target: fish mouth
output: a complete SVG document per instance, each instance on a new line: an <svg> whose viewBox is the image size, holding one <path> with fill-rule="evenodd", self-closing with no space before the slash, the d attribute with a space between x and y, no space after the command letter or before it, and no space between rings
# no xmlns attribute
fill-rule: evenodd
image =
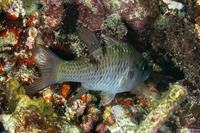
<svg viewBox="0 0 200 133"><path fill-rule="evenodd" d="M149 70L149 71L144 74L146 75L143 75L144 77L143 81L147 80L149 77L151 73L151 70Z"/></svg>

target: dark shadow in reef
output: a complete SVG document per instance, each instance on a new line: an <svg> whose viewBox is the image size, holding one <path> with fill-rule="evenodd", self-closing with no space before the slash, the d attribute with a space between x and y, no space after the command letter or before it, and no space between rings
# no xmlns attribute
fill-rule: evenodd
<svg viewBox="0 0 200 133"><path fill-rule="evenodd" d="M5 132L6 133L5 130L5 129L2 122L0 122L0 131L1 133Z"/></svg>
<svg viewBox="0 0 200 133"><path fill-rule="evenodd" d="M124 20L123 22L125 25L128 31L126 36L125 36L127 40L127 42L140 52L142 52L142 50L144 50L146 46L146 44L142 44L142 43L138 41L139 35L137 32L138 31L136 31L129 26Z"/></svg>
<svg viewBox="0 0 200 133"><path fill-rule="evenodd" d="M60 45L54 45L54 46L49 48L50 50L62 59L65 60L71 60L75 59L76 55L75 57L75 54L74 54L68 49Z"/></svg>
<svg viewBox="0 0 200 133"><path fill-rule="evenodd" d="M64 5L65 13L65 17L63 21L60 29L62 29L62 33L63 32L67 34L72 33L76 31L76 26L79 15L78 10L78 5L74 4L65 3Z"/></svg>

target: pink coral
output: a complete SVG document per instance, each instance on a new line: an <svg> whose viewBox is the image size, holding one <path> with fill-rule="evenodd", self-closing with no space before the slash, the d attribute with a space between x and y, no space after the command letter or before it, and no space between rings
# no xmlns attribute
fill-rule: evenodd
<svg viewBox="0 0 200 133"><path fill-rule="evenodd" d="M64 11L63 4L64 4L63 0L42 0L39 2L47 4L45 5L44 6L44 13L42 18L44 23L43 28L52 29L57 29L60 25L63 19L64 15Z"/></svg>
<svg viewBox="0 0 200 133"><path fill-rule="evenodd" d="M101 25L105 17L104 9L100 2L99 2L96 0L88 0L90 1L82 0L70 0L70 3L78 3L79 5L78 9L79 15L79 19L78 19L86 28L86 26L92 30L99 30L101 29Z"/></svg>
<svg viewBox="0 0 200 133"><path fill-rule="evenodd" d="M82 128L84 132L88 132L92 130L93 128L94 130L95 125L100 121L101 111L98 109L94 107L92 107L88 109L88 113L82 117L83 123L82 121L81 128Z"/></svg>
<svg viewBox="0 0 200 133"><path fill-rule="evenodd" d="M104 6L108 13L112 14L117 12L118 13L120 14L121 18L125 20L133 29L138 30L138 31L143 29L145 25L147 20L148 20L150 16L153 17L157 15L158 10L156 6L155 7L155 2L154 0L148 1L147 0L141 1L133 1L135 2L130 1L116 0L118 1L102 0L102 2Z"/></svg>
<svg viewBox="0 0 200 133"><path fill-rule="evenodd" d="M149 20L155 19L158 13L158 8L157 8L155 0L150 0L152 1L145 0L141 2L139 1L134 1L134 2L130 0L126 1L120 0L103 0L100 2L96 0L70 0L70 3L75 3L79 4L78 10L79 14L79 18L78 20L85 26L93 30L100 30L101 28L102 23L105 19L107 15L110 15L115 13L117 14L124 20L134 29L138 31L143 30L145 25L146 25Z"/></svg>

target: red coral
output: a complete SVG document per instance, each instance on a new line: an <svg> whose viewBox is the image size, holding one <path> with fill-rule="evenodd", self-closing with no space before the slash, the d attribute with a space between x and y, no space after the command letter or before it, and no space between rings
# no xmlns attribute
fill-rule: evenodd
<svg viewBox="0 0 200 133"><path fill-rule="evenodd" d="M55 34L54 36L53 32L43 32L41 37L45 45L46 44L52 44L53 43L55 39Z"/></svg>

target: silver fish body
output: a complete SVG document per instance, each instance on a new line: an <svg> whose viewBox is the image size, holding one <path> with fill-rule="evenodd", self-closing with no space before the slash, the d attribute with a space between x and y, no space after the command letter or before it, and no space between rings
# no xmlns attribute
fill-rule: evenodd
<svg viewBox="0 0 200 133"><path fill-rule="evenodd" d="M144 75L141 74L140 71L141 64L144 60L141 55L141 54L137 52L134 48L129 45L128 45L124 43L120 44L117 44L110 46L105 47L105 55L101 49L98 50L93 53L94 60L96 61L95 63L91 63L91 59L87 58L82 59L73 61L63 61L61 62L57 71L57 76L58 81L67 81L80 82L84 85L83 86L91 90L103 91L116 94L117 93L129 91L136 85L140 82L145 80L149 75L149 72ZM131 73L133 77L131 82L128 84L132 84L129 87L131 88L126 88L127 84L125 86L126 79L125 79L128 74Z"/></svg>
<svg viewBox="0 0 200 133"><path fill-rule="evenodd" d="M138 51L128 44L121 42L115 40L107 36L107 46L101 48L97 48L92 51L89 57L71 61L66 61L61 59L55 55L48 49L40 45L36 45L33 51L34 56L36 63L42 71L44 76L42 76L39 80L34 82L27 90L28 94L34 93L42 89L47 86L48 86L57 82L70 81L77 82L81 82L83 87L86 91L88 90L103 91L102 98L103 104L109 103L114 97L116 93L131 91L135 87L141 82L147 79L150 74L150 70L147 62ZM92 39L94 38L93 34L87 31L89 35ZM95 42L90 44L94 44L98 43L95 38ZM79 97L83 94L80 91ZM92 47L89 43L89 47ZM39 88L33 88L37 86ZM92 42L92 40L89 41Z"/></svg>

